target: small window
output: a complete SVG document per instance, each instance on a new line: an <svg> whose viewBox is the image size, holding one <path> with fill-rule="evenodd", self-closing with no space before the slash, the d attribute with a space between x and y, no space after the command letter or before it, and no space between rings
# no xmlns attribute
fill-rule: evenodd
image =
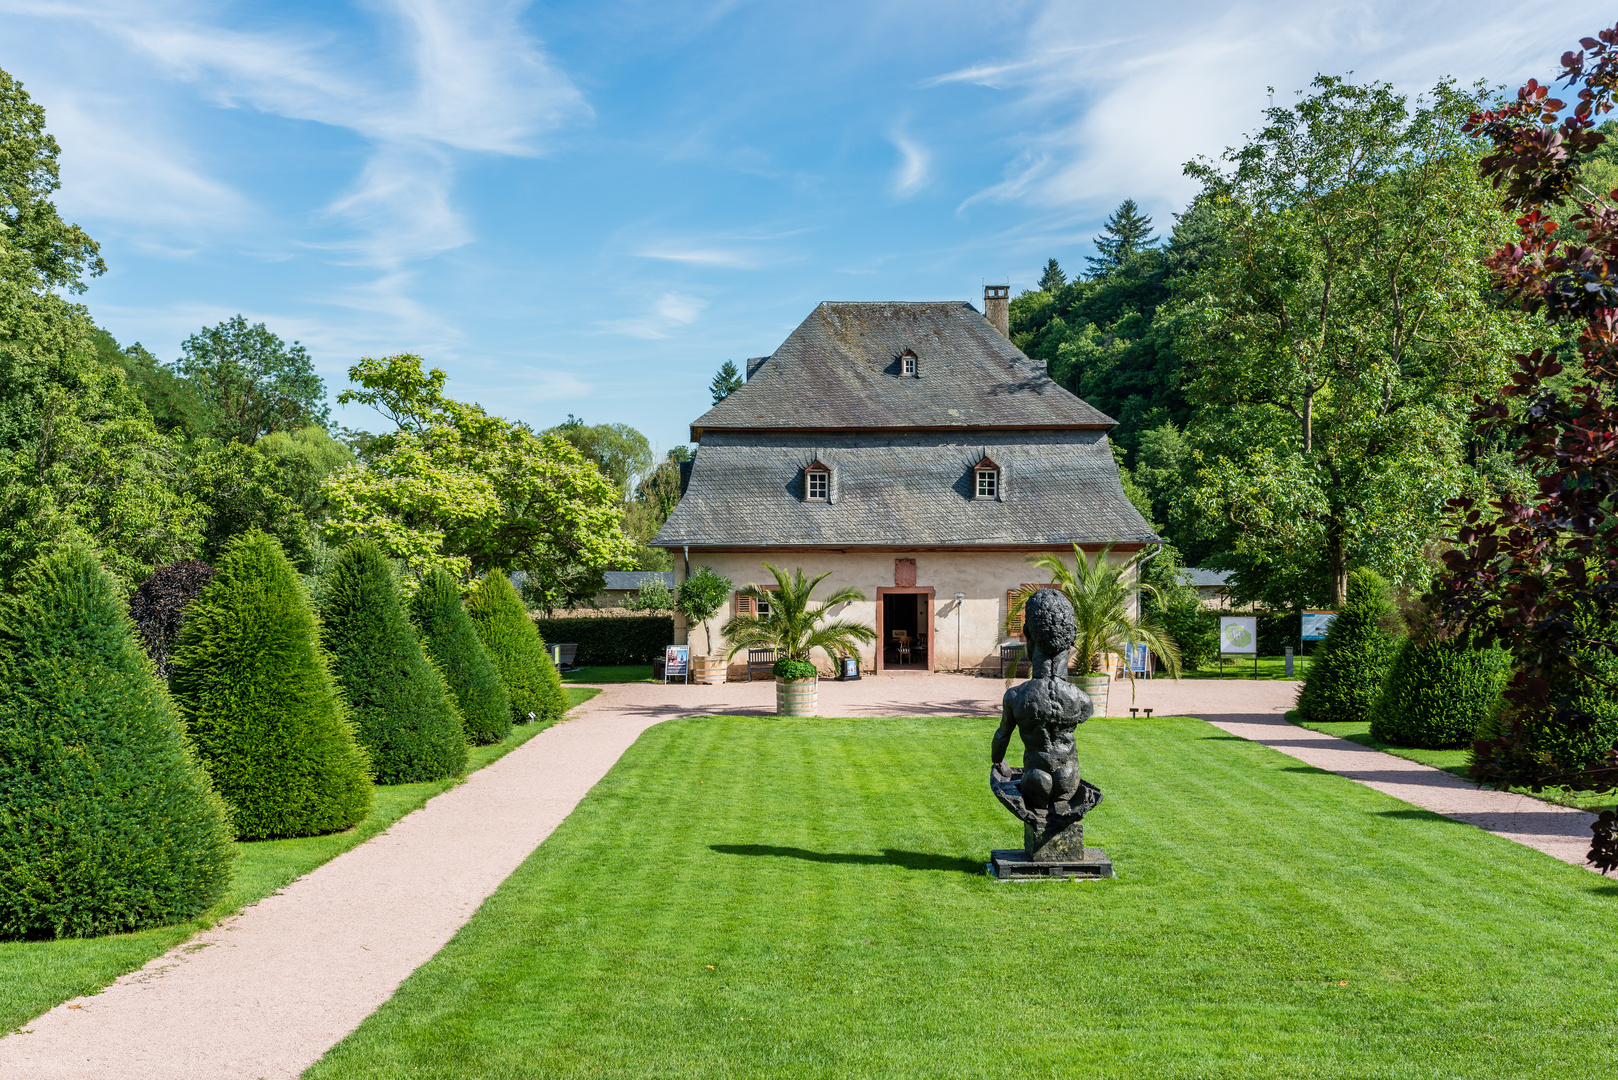
<svg viewBox="0 0 1618 1080"><path fill-rule="evenodd" d="M916 357L907 355L901 358L901 375L914 377L916 371Z"/></svg>
<svg viewBox="0 0 1618 1080"><path fill-rule="evenodd" d="M978 468L976 472L976 497L980 499L994 499L998 497L998 490L999 474L997 469L989 468Z"/></svg>
<svg viewBox="0 0 1618 1080"><path fill-rule="evenodd" d="M806 499L817 501L828 501L829 495L829 472L821 469L811 469L806 472Z"/></svg>
<svg viewBox="0 0 1618 1080"><path fill-rule="evenodd" d="M762 620L770 618L771 610L770 599L766 596L759 596L756 600L757 617Z"/></svg>
<svg viewBox="0 0 1618 1080"><path fill-rule="evenodd" d="M736 600L736 615L748 615L755 616L760 619L768 619L771 610L770 602L767 596L759 596L743 595L738 593Z"/></svg>

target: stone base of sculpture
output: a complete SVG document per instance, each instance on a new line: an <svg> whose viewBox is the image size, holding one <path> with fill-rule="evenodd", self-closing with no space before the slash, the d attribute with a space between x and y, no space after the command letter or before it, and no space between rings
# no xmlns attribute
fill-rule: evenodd
<svg viewBox="0 0 1618 1080"><path fill-rule="evenodd" d="M993 850L988 866L989 872L997 879L1003 881L1032 880L1094 880L1115 878L1113 863L1101 849L1084 849L1076 856L1054 861L1036 861L1030 858L1025 850L1017 849Z"/></svg>

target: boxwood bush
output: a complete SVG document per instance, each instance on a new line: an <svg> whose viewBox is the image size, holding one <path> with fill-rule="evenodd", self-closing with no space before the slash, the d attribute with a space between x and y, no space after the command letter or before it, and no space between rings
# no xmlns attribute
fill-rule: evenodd
<svg viewBox="0 0 1618 1080"><path fill-rule="evenodd" d="M1576 706L1597 719L1593 725L1579 732L1560 725L1528 725L1525 742L1515 754L1501 757L1495 764L1503 769L1504 777L1514 783L1531 784L1537 778L1552 774L1574 772L1600 764L1618 740L1618 692L1593 679L1581 679ZM1594 651L1581 659L1599 678L1618 686L1618 659L1604 651ZM1479 740L1491 740L1498 735L1502 719L1497 709L1484 718L1475 734ZM1477 764L1477 748L1474 744L1473 763Z"/></svg>
<svg viewBox="0 0 1618 1080"><path fill-rule="evenodd" d="M87 550L70 547L46 556L19 575L14 593L0 600L0 938L85 936L125 931L189 918L209 908L226 888L234 855L227 809L185 740L178 716L136 639L136 631L111 581Z"/></svg>
<svg viewBox="0 0 1618 1080"><path fill-rule="evenodd" d="M819 675L818 668L810 661L796 660L783 657L773 662L772 673L777 679L788 680L814 678Z"/></svg>
<svg viewBox="0 0 1618 1080"><path fill-rule="evenodd" d="M443 673L459 709L468 741L480 745L500 742L510 731L512 720L510 697L462 602L460 587L454 578L440 569L429 573L410 602L410 612L425 651Z"/></svg>
<svg viewBox="0 0 1618 1080"><path fill-rule="evenodd" d="M1500 693L1511 672L1510 655L1500 648L1474 648L1467 638L1420 641L1414 635L1401 641L1370 715L1370 734L1381 742L1396 746L1438 749L1470 746L1478 728L1498 712Z"/></svg>
<svg viewBox="0 0 1618 1080"><path fill-rule="evenodd" d="M357 540L344 547L327 577L323 610L322 642L333 659L333 671L345 693L361 744L368 750L376 783L395 784L436 780L463 772L468 756L461 717L441 673L428 660L405 613L398 585L387 557L372 540Z"/></svg>
<svg viewBox="0 0 1618 1080"><path fill-rule="evenodd" d="M1350 573L1345 603L1313 657L1297 706L1306 719L1317 722L1358 721L1368 719L1382 688L1402 631L1385 581L1373 571L1363 568Z"/></svg>
<svg viewBox="0 0 1618 1080"><path fill-rule="evenodd" d="M305 591L276 540L256 528L233 538L220 560L218 572L190 608L172 662L171 687L191 737L219 793L231 807L239 839L303 836L347 829L369 813L373 798L369 760L358 742L343 698L318 639L316 621Z"/></svg>
<svg viewBox="0 0 1618 1080"><path fill-rule="evenodd" d="M514 722L554 723L566 712L567 698L559 675L545 647L545 643L507 577L500 572L490 572L480 579L467 597L466 609L509 694Z"/></svg>
<svg viewBox="0 0 1618 1080"><path fill-rule="evenodd" d="M674 622L669 616L593 617L537 620L536 626L544 641L574 643L578 646L575 662L580 665L616 665L647 664L662 656L665 647L674 643Z"/></svg>

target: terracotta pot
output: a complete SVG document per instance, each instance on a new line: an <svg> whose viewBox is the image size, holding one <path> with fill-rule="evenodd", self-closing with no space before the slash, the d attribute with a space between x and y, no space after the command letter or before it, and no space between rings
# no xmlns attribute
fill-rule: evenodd
<svg viewBox="0 0 1618 1080"><path fill-rule="evenodd" d="M776 680L777 713L783 716L817 716L817 694L818 676L804 679Z"/></svg>
<svg viewBox="0 0 1618 1080"><path fill-rule="evenodd" d="M693 656L690 661L693 678L696 683L713 685L724 684L727 680L728 663L723 656Z"/></svg>

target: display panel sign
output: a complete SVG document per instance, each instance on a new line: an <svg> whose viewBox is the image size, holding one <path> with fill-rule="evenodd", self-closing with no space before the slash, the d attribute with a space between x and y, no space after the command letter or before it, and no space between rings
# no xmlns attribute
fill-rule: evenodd
<svg viewBox="0 0 1618 1080"><path fill-rule="evenodd" d="M665 672L669 675L684 675L689 662L689 646L667 646L665 652Z"/></svg>
<svg viewBox="0 0 1618 1080"><path fill-rule="evenodd" d="M1129 668L1132 673L1141 674L1147 673L1149 669L1149 656L1148 647L1144 644L1136 644L1131 647L1129 658Z"/></svg>
<svg viewBox="0 0 1618 1080"><path fill-rule="evenodd" d="M1316 641L1323 640L1332 621L1336 616L1337 612L1328 610L1313 610L1307 609L1302 612L1301 641Z"/></svg>
<svg viewBox="0 0 1618 1080"><path fill-rule="evenodd" d="M1236 617L1226 616L1220 618L1219 649L1222 654L1252 654L1256 656L1257 650L1257 617Z"/></svg>

